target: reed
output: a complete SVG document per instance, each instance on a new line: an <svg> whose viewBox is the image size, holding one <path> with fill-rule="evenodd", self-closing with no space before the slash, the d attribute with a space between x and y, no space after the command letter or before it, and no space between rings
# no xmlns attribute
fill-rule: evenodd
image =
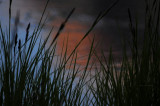
<svg viewBox="0 0 160 106"><path fill-rule="evenodd" d="M117 67L114 57L112 54L112 49L110 49L110 53L107 59L102 50L102 58L99 57L93 46L95 39L93 38L89 53L87 62L82 71L77 64L77 48L94 28L101 19L117 4L118 0L110 7L99 14L89 29L70 54L67 53L68 44L64 42L60 56L56 57L56 41L65 27L75 9L72 9L68 16L61 25L55 37L49 46L46 46L47 44L53 29L49 32L47 37L43 40L39 37L47 19L43 17L46 10L49 0L47 2L38 25L31 34L30 30L30 22L26 29L26 33L25 42L18 38L19 35L15 33L13 41L10 32L10 24L12 0L10 0L9 15L9 25L8 32L5 32L0 23L0 95L0 106L24 105L28 106L33 105L51 105L60 106L64 105L71 106L96 106L94 105L103 106L132 106L146 105L157 106L160 102L160 91L159 87L160 83L160 42L159 32L160 20L160 0L145 0L146 6L144 30L142 49L138 42L138 20L134 21L132 14L128 8L128 12L130 23L130 31L132 36L131 47L130 45L131 56L126 56L126 47L127 43L124 42L123 53L123 58L119 67ZM94 54L100 64L96 68L95 64L90 65L90 59ZM92 70L95 74L94 76L90 76ZM13 42L14 46L10 46Z"/></svg>
<svg viewBox="0 0 160 106"><path fill-rule="evenodd" d="M101 69L95 70L97 74L95 77L95 86L91 85L90 88L94 96L95 100L96 101L92 104L94 105L98 105L102 106L106 105L113 106L137 106L142 105L147 106L155 106L159 104L160 102L160 90L158 87L160 84L160 78L159 80L160 74L160 58L159 60L160 52L160 46L159 29L160 3L158 0L145 0L146 5L145 16L144 32L142 44L142 48L139 47L141 47L138 43L138 36L140 36L138 32L138 21L133 22L134 19L129 9L128 10L129 17L130 23L130 31L132 35L132 41L129 43L131 44L130 49L131 53L131 57L127 56L126 53L126 49L125 47L126 43L124 46L123 55L123 59L119 68L117 68L111 51L108 60L103 54L103 59L106 59L104 63L96 54L96 51L95 53L101 65Z"/></svg>
<svg viewBox="0 0 160 106"><path fill-rule="evenodd" d="M56 52L56 41L59 36L67 23L70 17L73 13L75 9L72 10L62 24L57 33L51 44L47 48L46 45L53 29L53 27L44 41L40 37L42 29L45 24L47 17L44 20L44 14L46 10L49 0L47 1L46 5L39 22L38 26L34 30L30 35L30 22L26 29L26 33L25 42L19 38L16 32L13 39L11 39L12 34L10 33L11 27L11 21L10 23L11 18L12 8L11 9L12 4L12 0L10 0L9 9L9 25L8 32L5 32L0 23L0 46L1 44L0 51L0 105L10 106L15 105L43 105L41 106L48 105L54 105L58 106L65 105L72 105L74 106L87 105L91 104L91 99L87 96L91 93L88 89L84 94L84 88L88 82L86 80L88 73L87 69L91 56L93 46L92 42L91 51L89 54L88 61L85 67L85 71L82 72L79 68L76 63L77 59L77 54L76 49L91 31L100 20L103 17L109 12L110 8L100 14L96 19L92 26L80 42L75 48L72 53L67 56L67 46L65 50L64 49L65 47L62 48L62 52L64 51L65 53L56 59L55 50ZM77 77L79 73L83 74L78 79ZM56 63L56 66L53 66L53 63ZM9 46L13 43L14 46ZM40 44L37 47L36 43ZM32 52L36 50L35 54ZM37 40L40 39L40 42Z"/></svg>

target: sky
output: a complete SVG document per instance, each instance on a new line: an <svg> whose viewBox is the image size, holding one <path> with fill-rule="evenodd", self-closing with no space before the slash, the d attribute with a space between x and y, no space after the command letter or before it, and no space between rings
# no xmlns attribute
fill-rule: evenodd
<svg viewBox="0 0 160 106"><path fill-rule="evenodd" d="M44 29L44 33L48 32L52 26L54 26L53 37L55 36L57 30L61 24L67 16L68 15L72 8L76 8L75 12L74 13L69 20L67 24L60 37L60 42L62 42L62 39L66 39L68 35L69 37L69 46L71 50L73 49L78 42L84 35L90 27L95 19L99 12L104 10L108 8L116 1L114 0L50 0L49 4L47 8L46 14L48 14L48 17L46 25ZM145 6L144 5L144 0L119 0L119 1L115 7L102 19L91 33L87 39L82 43L82 48L79 49L80 53L83 54L87 53L89 49L89 48L94 35L96 39L96 43L99 43L99 50L102 49L104 50L105 54L108 54L108 50L112 47L113 52L117 57L120 56L122 48L122 43L124 36L127 40L131 39L131 36L129 31L129 27L128 8L130 9L133 15L138 17L139 25L139 32L142 32L143 28L143 19ZM20 21L18 31L18 33L22 34L30 21L31 25L31 29L32 28L36 27L38 23L45 5L47 0L13 0L12 9L12 24L14 27L14 23L16 15L19 10L20 14ZM7 23L8 11L9 0L0 0L0 17L1 23L4 23L4 25ZM62 43L60 43L59 46L61 48Z"/></svg>

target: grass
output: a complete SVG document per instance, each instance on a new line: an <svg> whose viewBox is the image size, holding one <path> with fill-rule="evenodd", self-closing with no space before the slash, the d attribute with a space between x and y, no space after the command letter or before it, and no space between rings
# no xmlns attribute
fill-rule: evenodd
<svg viewBox="0 0 160 106"><path fill-rule="evenodd" d="M25 43L18 39L18 34L15 35L14 41L12 41L10 31L11 8L12 0L10 0L9 15L9 25L8 32L5 32L0 23L0 67L0 105L37 105L55 105L62 106L60 105L79 106L83 105L85 106L96 105L100 106L109 105L120 106L118 105L127 106L149 105L156 106L160 103L160 88L159 90L160 82L160 53L159 22L160 4L159 0L146 0L146 7L143 43L143 49L139 48L138 40L138 23L137 19L133 24L133 18L129 9L128 11L130 22L130 29L132 36L132 42L130 42L131 57L126 55L125 43L123 50L123 59L121 62L121 66L117 68L111 48L109 58L107 59L102 50L102 60L97 54L94 47L94 39L92 40L92 44L90 48L90 52L88 54L88 60L83 71L77 65L77 48L94 28L99 21L117 4L117 1L107 9L99 14L89 29L72 52L68 55L67 48L67 43L63 45L60 57L55 58L56 46L56 41L73 13L75 9L72 9L68 16L61 25L55 37L49 46L45 47L50 37L53 27L44 41L41 39L40 35L47 18L43 19L45 11L50 0L48 0L37 28L29 36L30 23L26 29L26 34ZM90 60L93 55L95 55L100 64L97 68L91 68L94 64L90 66ZM90 78L90 71L87 70L91 70L95 72L94 76ZM35 54L33 52L37 46L36 43L38 43L38 47ZM11 42L14 42L14 47L10 46ZM39 38L41 42L37 42ZM53 68L53 63L56 64Z"/></svg>
<svg viewBox="0 0 160 106"><path fill-rule="evenodd" d="M140 36L138 32L138 24L137 19L134 24L133 21L130 10L128 10L129 17L130 23L130 31L132 35L132 42L130 42L131 57L128 57L126 54L125 44L124 46L123 59L121 63L120 70L116 67L112 53L112 50L110 53L109 59L104 58L106 57L103 54L103 59L106 59L104 63L103 61L98 58L101 65L101 68L96 70L97 74L95 77L96 88L95 86L91 86L91 90L93 93L96 100L94 104L102 106L100 105L131 106L141 106L139 105L148 106L157 106L160 102L160 88L159 90L160 82L160 58L159 60L160 53L159 22L160 2L157 0L147 0L145 1L146 5L146 11L143 40L142 43L142 49L138 43L138 36ZM96 56L96 51L95 54Z"/></svg>

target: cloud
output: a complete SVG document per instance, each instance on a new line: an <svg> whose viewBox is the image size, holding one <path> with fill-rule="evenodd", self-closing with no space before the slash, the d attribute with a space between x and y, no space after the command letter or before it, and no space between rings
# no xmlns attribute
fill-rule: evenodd
<svg viewBox="0 0 160 106"><path fill-rule="evenodd" d="M50 2L47 8L47 10L46 15L48 12L48 20L46 26L47 30L48 29L52 26L56 27L55 28L55 32L67 16L71 9L75 7L77 9L76 10L70 19L68 24L63 33L72 32L72 36L77 34L77 36L84 34L93 22L100 11L107 9L115 0L50 0ZM129 32L128 24L128 16L127 9L130 8L133 15L137 14L136 15L141 18L139 18L140 25L141 31L143 28L143 17L144 7L143 3L144 4L143 0L120 0L118 4L104 17L96 27L93 32L92 34L103 40L102 43L104 47L102 48L108 49L111 45L113 46L115 51L119 51L121 47L122 36L118 30L118 24L121 29L126 35L129 39L129 36L127 36ZM20 19L24 24L28 24L29 22L33 23L30 25L36 25L38 23L45 5L47 0L14 0L13 3L13 18L18 10L20 10L21 15L21 19ZM0 3L6 4L4 6L1 4L0 11L0 13L5 12L5 8L8 9L5 6L9 2L4 3L3 1L5 0L0 0ZM1 15L0 18L2 18ZM7 13L2 13L5 14ZM119 24L116 23L118 22Z"/></svg>

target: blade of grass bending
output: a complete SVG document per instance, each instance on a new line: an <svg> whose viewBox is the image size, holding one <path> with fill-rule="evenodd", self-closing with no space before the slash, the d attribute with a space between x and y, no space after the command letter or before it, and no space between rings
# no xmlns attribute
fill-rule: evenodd
<svg viewBox="0 0 160 106"><path fill-rule="evenodd" d="M29 37L26 41L20 48L22 48L22 47L26 45L27 42L31 39L32 44L31 42L29 46L30 47L35 47L33 46L35 43L35 41L37 38L38 37L37 34L39 30L39 27L41 32L43 25L44 27L44 22L41 28L40 27L42 20L44 16L44 14L47 8L48 4L50 0L47 0L47 2L44 9L41 17L38 25L37 29L35 29L31 37ZM34 48L30 48L32 52L33 49ZM46 22L47 17L45 20ZM20 51L15 52L17 53ZM28 28L27 27L27 29L28 29ZM39 35L39 34L38 33L38 35ZM21 49L21 50L22 50L23 49ZM29 50L28 49L28 51L29 51Z"/></svg>
<svg viewBox="0 0 160 106"><path fill-rule="evenodd" d="M36 33L38 32L41 22L44 16L44 14L47 8L48 4L50 0L47 0L47 2L44 9L41 17L38 25Z"/></svg>
<svg viewBox="0 0 160 106"><path fill-rule="evenodd" d="M10 46L10 33L11 21L11 10L12 0L10 0L9 11L9 38L8 43Z"/></svg>
<svg viewBox="0 0 160 106"><path fill-rule="evenodd" d="M69 19L75 10L75 8L73 8L65 20L61 25L58 31L51 44L52 46L53 44L56 40L60 34L61 32L64 28Z"/></svg>
<svg viewBox="0 0 160 106"><path fill-rule="evenodd" d="M73 53L74 53L81 43L89 34L97 24L111 9L117 4L119 0L118 0L114 3L107 9L103 12L100 12L96 19L95 20L90 28L87 32L79 42L69 56L66 61L66 62L63 67L59 67L62 68L67 64L67 63L71 57ZM58 69L57 68L57 70L58 70Z"/></svg>
<svg viewBox="0 0 160 106"><path fill-rule="evenodd" d="M27 42L29 33L30 25L30 23L29 23L26 30L26 34L25 43Z"/></svg>
<svg viewBox="0 0 160 106"><path fill-rule="evenodd" d="M91 48L90 48L89 56L88 56L87 62L84 70L82 76L81 76L81 81L80 82L82 86L86 85L88 83L88 81L86 83L85 80L86 80L86 76L88 76L89 75L89 73L86 73L88 68L88 65L89 65L90 59L91 59L92 53L93 52L93 45L94 45L95 36L92 41ZM89 80L89 81L91 81Z"/></svg>
<svg viewBox="0 0 160 106"><path fill-rule="evenodd" d="M35 56L30 64L30 66L28 70L30 70L31 67L32 69L32 67L36 61L39 61L37 60L41 54L42 51L51 33L53 29L52 27L52 29L48 35L47 39L45 41L40 49ZM28 59L27 61L29 61L29 56Z"/></svg>
<svg viewBox="0 0 160 106"><path fill-rule="evenodd" d="M92 53L93 48L95 37L94 35L92 42L89 54L87 61L86 67L85 68L85 72L87 69L92 55Z"/></svg>
<svg viewBox="0 0 160 106"><path fill-rule="evenodd" d="M70 58L70 57L75 51L81 43L89 34L100 20L108 13L111 9L112 8L116 5L119 0L117 0L111 7L102 13L102 12L98 15L96 19L93 23L91 27L80 41L76 46L75 48L71 53L67 60L67 62Z"/></svg>
<svg viewBox="0 0 160 106"><path fill-rule="evenodd" d="M120 1L118 0L117 0L107 9L103 11L105 12L102 12L102 13L98 20L96 21L98 22L107 14L108 14L113 7Z"/></svg>
<svg viewBox="0 0 160 106"><path fill-rule="evenodd" d="M30 44L29 43L29 48L27 52L27 56L25 57L26 59L25 58L25 63L28 63L31 55L34 48L34 46L39 36L39 33L38 36L34 36L34 33L33 33ZM45 47L44 46L46 43L49 37L49 36L48 34L47 38L44 43L41 47L42 48L38 50L41 51L43 51L41 50ZM40 28L40 32L45 23L47 18L46 18L42 25L41 30ZM53 28L52 29L50 33L52 32ZM27 43L26 41L25 44ZM39 53L41 52L36 52ZM36 54L35 57L37 56ZM27 29L28 29L28 28L27 27ZM27 40L28 40L28 39L27 38ZM24 46L25 46L25 45L24 44ZM21 52L22 52L22 51L21 50ZM38 56L39 56L39 55L38 54Z"/></svg>
<svg viewBox="0 0 160 106"><path fill-rule="evenodd" d="M35 44L39 36L41 31L42 31L42 29L44 26L47 20L47 17L46 17L43 23L39 29L40 30L34 29L34 30L31 36L28 38L28 35L26 35L25 41L21 46L20 48L22 48L27 44L27 41L28 43L30 39L31 40L29 44L29 48L27 52L28 55L29 51L33 51L32 50L34 46L32 45L36 45ZM26 32L28 32L30 27L30 22L27 27ZM22 52L23 49L21 49L20 53L21 52ZM16 53L17 54L19 51L16 52ZM53 30L53 26L52 29L50 30ZM36 36L37 33L39 34L37 35ZM39 33L37 32L39 31Z"/></svg>

